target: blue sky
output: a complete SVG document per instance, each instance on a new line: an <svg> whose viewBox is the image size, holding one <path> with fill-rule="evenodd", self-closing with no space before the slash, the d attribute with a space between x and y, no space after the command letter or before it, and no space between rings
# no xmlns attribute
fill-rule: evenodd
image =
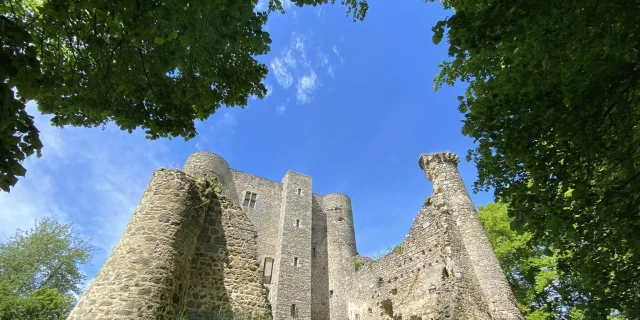
<svg viewBox="0 0 640 320"><path fill-rule="evenodd" d="M270 54L257 58L269 66L270 72L264 82L271 92L264 100L252 99L246 108L222 108L207 120L197 124L198 137L186 142L181 139L149 141L140 130L128 135L109 124L105 129L55 128L48 124L49 117L38 114L34 103L29 104L29 112L34 115L44 144L43 157L29 158L25 163L28 173L10 193L0 193L0 241L6 240L17 228L26 229L33 226L34 220L49 215L54 215L64 222L71 222L84 237L91 238L98 249L93 260L83 268L90 280L95 275L120 237L154 170L160 167L181 168L189 154L198 150L214 152L225 158L233 168L278 181L289 169L312 176L314 193L347 193L352 200L358 250L361 255L375 255L402 241L425 198L431 194L431 186L417 164L420 153L450 150L464 158L467 150L473 147L473 141L460 133L463 117L457 110L457 96L462 94L465 86L445 87L435 93L432 81L438 71L437 63L446 59L447 44L433 45L431 27L447 15L440 3L372 1L365 22L354 22L344 16L345 8L338 4L299 8L285 3L286 15L272 14L267 25L273 41ZM474 165L464 161L460 165L461 174L469 190L477 175ZM471 194L476 206L491 201L491 194Z"/></svg>

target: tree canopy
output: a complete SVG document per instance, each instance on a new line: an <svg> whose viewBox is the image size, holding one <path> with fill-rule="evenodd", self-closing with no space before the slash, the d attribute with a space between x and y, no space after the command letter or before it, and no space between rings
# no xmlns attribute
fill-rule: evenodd
<svg viewBox="0 0 640 320"><path fill-rule="evenodd" d="M42 145L32 119L25 110L26 100L36 100L40 113L52 115L52 125L94 127L113 122L123 130L131 131L142 127L150 139L178 137L189 139L196 135L194 121L206 119L222 106L246 106L248 97L254 95L263 99L267 88L261 83L269 70L254 58L270 51L271 36L262 29L270 12L284 11L280 0L269 0L268 11L254 11L257 0L227 1L133 1L9 0L0 2L0 142L0 189L8 191L26 171L21 162L35 152L40 157ZM366 0L341 0L354 20L363 20L368 8ZM324 4L329 0L292 0L296 6Z"/></svg>
<svg viewBox="0 0 640 320"><path fill-rule="evenodd" d="M0 320L25 319L43 320L48 319L64 319L75 302L75 295L81 293L80 283L87 278L80 270L80 265L88 262L92 255L93 248L89 243L78 236L69 224L61 224L56 219L49 217L35 223L35 227L28 231L17 231L16 235L11 238L5 243L0 244L0 303Z"/></svg>
<svg viewBox="0 0 640 320"><path fill-rule="evenodd" d="M479 177L474 186L476 191L494 189L496 197L508 205L514 229L530 232L535 243L558 251L557 269L561 278L577 277L578 295L571 297L583 307L587 318L603 318L610 309L617 309L632 318L640 317L640 178L640 59L640 3L636 1L606 1L590 0L549 1L443 0L444 6L455 12L434 26L433 42L438 43L446 36L451 60L441 63L441 73L435 78L436 86L453 85L458 81L469 82L465 95L460 97L459 110L465 114L463 133L475 139L477 147L469 152L467 160L476 162Z"/></svg>

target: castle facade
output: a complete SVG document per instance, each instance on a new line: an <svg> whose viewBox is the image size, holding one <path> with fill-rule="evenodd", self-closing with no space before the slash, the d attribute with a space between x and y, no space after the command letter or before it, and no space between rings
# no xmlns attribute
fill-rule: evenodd
<svg viewBox="0 0 640 320"><path fill-rule="evenodd" d="M221 156L200 151L189 157L182 171L158 169L154 174L120 241L96 277L89 286L68 319L171 319L210 312L231 312L253 318L330 320L401 319L523 319L516 302L457 169L459 157L449 152L420 155L419 166L434 185L434 193L419 212L402 244L382 258L375 260L357 255L351 201L347 195L336 193L321 195L313 193L311 177L292 171L287 172L280 183L232 169Z"/></svg>

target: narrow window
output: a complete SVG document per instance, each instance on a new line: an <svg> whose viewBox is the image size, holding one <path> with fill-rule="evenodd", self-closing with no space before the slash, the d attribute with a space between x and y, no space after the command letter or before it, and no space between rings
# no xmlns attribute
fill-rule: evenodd
<svg viewBox="0 0 640 320"><path fill-rule="evenodd" d="M257 194L252 192L247 191L242 205L251 208L255 208Z"/></svg>
<svg viewBox="0 0 640 320"><path fill-rule="evenodd" d="M301 188L298 188L297 191L297 195L301 195L301 190L302 192Z"/></svg>
<svg viewBox="0 0 640 320"><path fill-rule="evenodd" d="M333 290L330 290L330 296L333 296Z"/></svg>
<svg viewBox="0 0 640 320"><path fill-rule="evenodd" d="M312 249L312 257L315 257L316 255L316 249L314 246Z"/></svg>
<svg viewBox="0 0 640 320"><path fill-rule="evenodd" d="M273 267L273 263L274 259L267 256L264 260L263 279L263 283L266 284L270 284L271 282L272 273Z"/></svg>
<svg viewBox="0 0 640 320"><path fill-rule="evenodd" d="M294 266L298 266L298 257L294 257L293 262Z"/></svg>
<svg viewBox="0 0 640 320"><path fill-rule="evenodd" d="M291 316L292 318L296 318L297 314L296 306L297 305L293 304L291 306Z"/></svg>
<svg viewBox="0 0 640 320"><path fill-rule="evenodd" d="M300 221L298 218L296 221L296 227L300 227Z"/></svg>

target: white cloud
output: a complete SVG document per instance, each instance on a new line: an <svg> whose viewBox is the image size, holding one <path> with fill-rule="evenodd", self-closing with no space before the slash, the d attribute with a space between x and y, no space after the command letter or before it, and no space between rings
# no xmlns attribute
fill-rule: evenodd
<svg viewBox="0 0 640 320"><path fill-rule="evenodd" d="M291 49L288 49L284 51L286 52L282 55L283 62L284 61L287 66L295 69L297 64L296 61L296 60L293 55L293 53Z"/></svg>
<svg viewBox="0 0 640 320"><path fill-rule="evenodd" d="M335 77L335 72L334 74L333 68L332 66L328 66L327 70L327 74L333 78Z"/></svg>
<svg viewBox="0 0 640 320"><path fill-rule="evenodd" d="M286 111L286 107L290 101L290 99L288 98L283 102L281 103L276 106L276 113L279 115L284 115L285 111Z"/></svg>
<svg viewBox="0 0 640 320"><path fill-rule="evenodd" d="M29 103L27 109L34 119L44 145L41 158L29 157L24 163L27 173L8 194L0 191L0 242L11 236L19 229L28 229L34 226L35 220L55 215L61 223L73 223L74 229L85 238L93 238L92 244L98 249L90 265L84 266L83 270L91 277L98 271L121 236L154 170L170 162L165 159L170 155L164 139L152 141L146 139L141 129L129 134L111 123L103 129L67 127L63 128L52 127L49 123L51 117L40 115L34 103Z"/></svg>
<svg viewBox="0 0 640 320"><path fill-rule="evenodd" d="M255 7L254 8L255 11L264 11L265 7L265 1L267 0L258 0L258 1Z"/></svg>
<svg viewBox="0 0 640 320"><path fill-rule="evenodd" d="M292 40L294 49L295 49L301 53L303 59L306 59L305 42L305 38L303 34L292 32Z"/></svg>
<svg viewBox="0 0 640 320"><path fill-rule="evenodd" d="M265 99L269 97L272 93L273 91L273 87L270 85L265 85L265 86L267 90L267 92L265 96Z"/></svg>
<svg viewBox="0 0 640 320"><path fill-rule="evenodd" d="M281 58L277 57L273 59L270 65L272 71L273 71L277 81L284 89L288 88L292 85L293 81L293 77L283 62Z"/></svg>
<svg viewBox="0 0 640 320"><path fill-rule="evenodd" d="M291 0L282 0L282 5L285 10L290 8L291 6Z"/></svg>
<svg viewBox="0 0 640 320"><path fill-rule="evenodd" d="M338 50L336 45L334 44L332 49L335 55L339 58L341 63L344 63L344 59L340 54Z"/></svg>
<svg viewBox="0 0 640 320"><path fill-rule="evenodd" d="M317 76L315 71L311 70L309 74L302 76L298 81L296 98L298 103L304 104L309 103L313 99L312 95L316 88L316 84Z"/></svg>

